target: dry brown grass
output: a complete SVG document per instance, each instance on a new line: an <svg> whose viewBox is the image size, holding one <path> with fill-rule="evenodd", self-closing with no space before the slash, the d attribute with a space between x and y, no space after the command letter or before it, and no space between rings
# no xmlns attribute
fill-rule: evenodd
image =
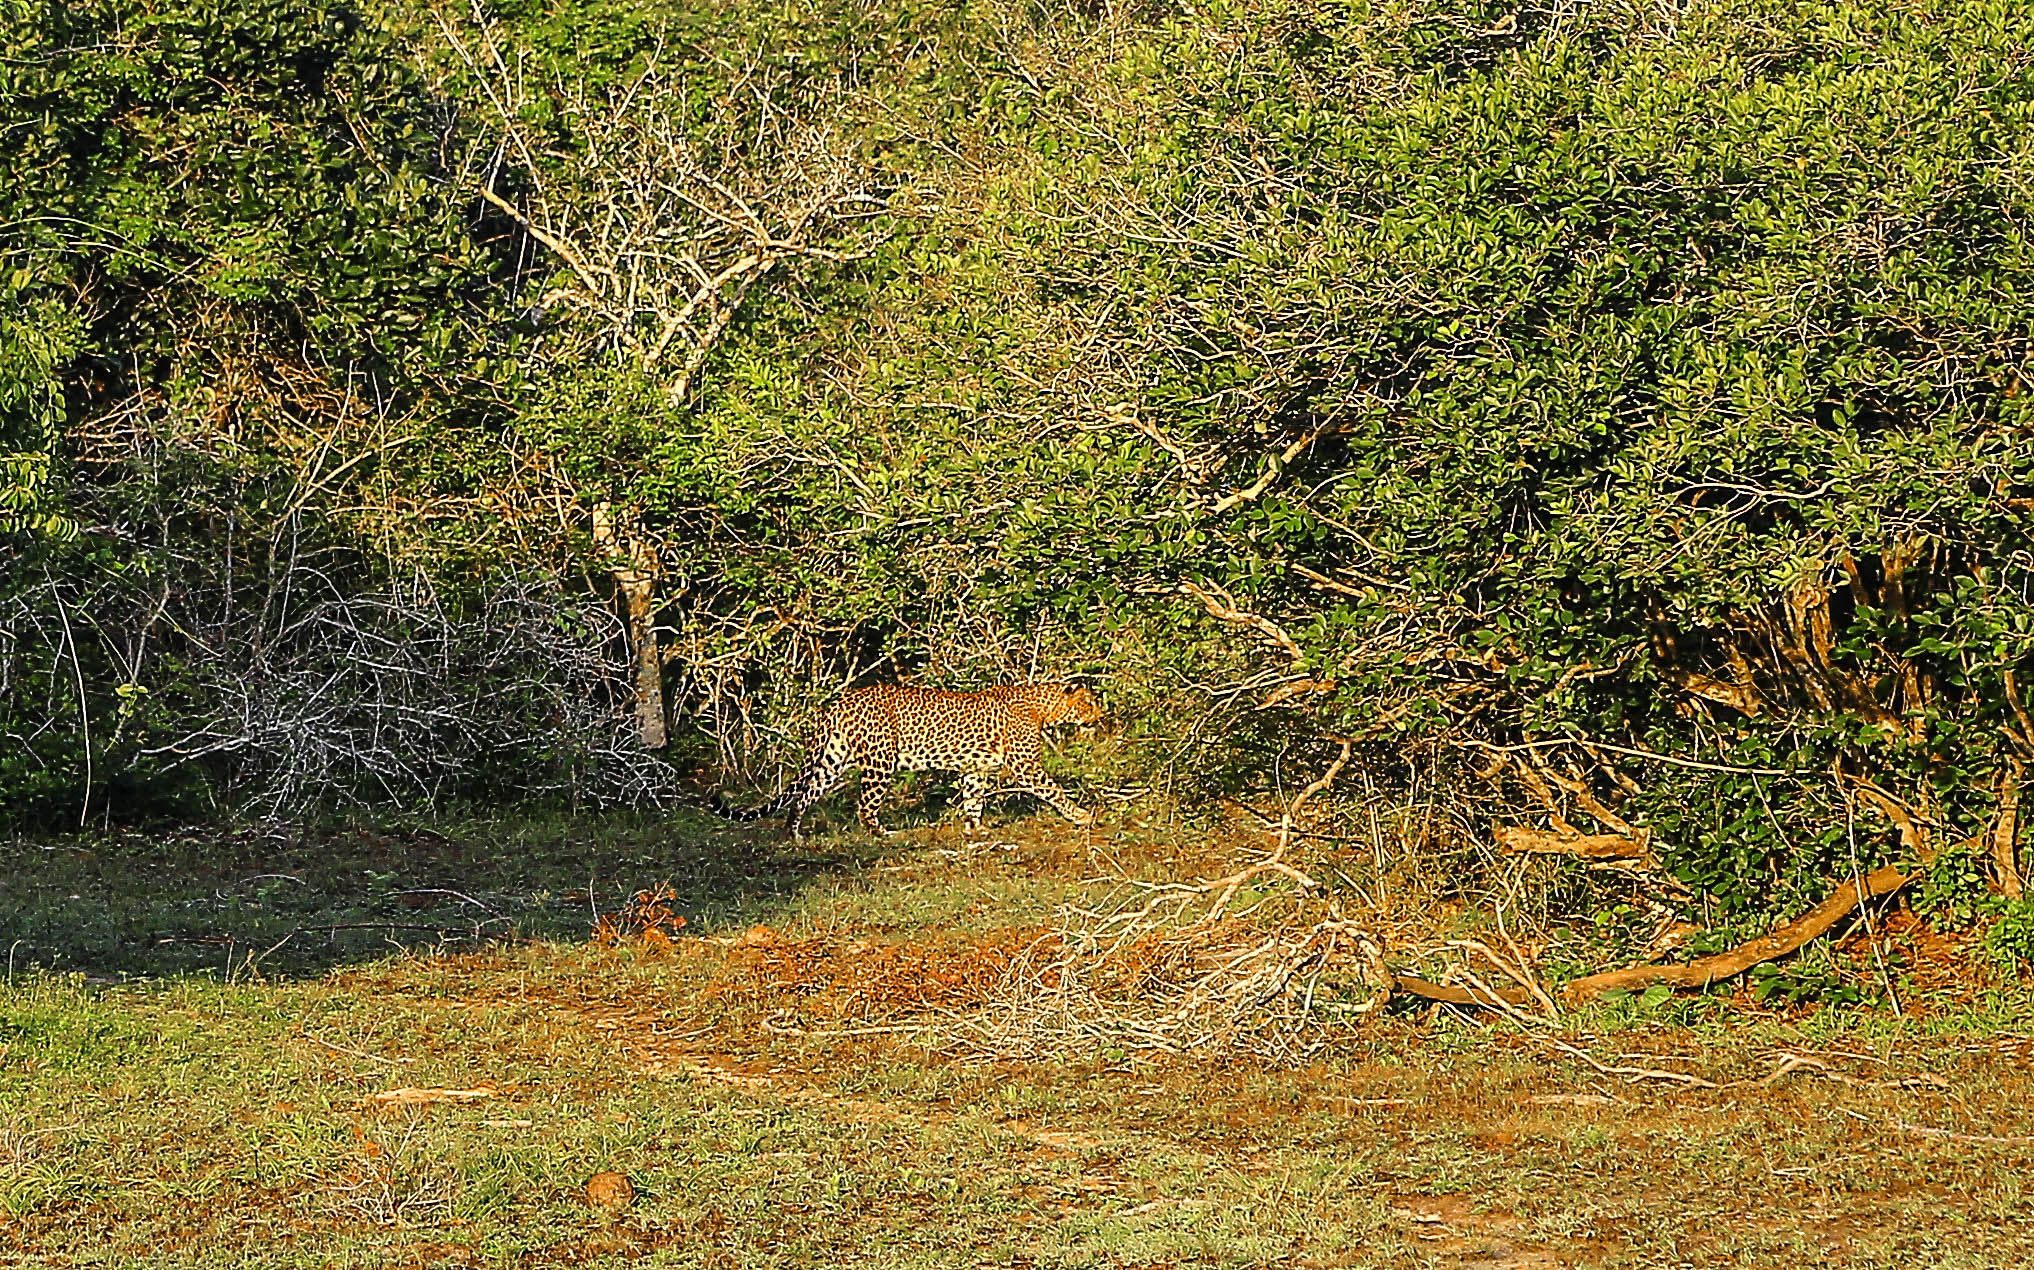
<svg viewBox="0 0 2034 1270"><path fill-rule="evenodd" d="M874 1023L901 1017L978 1009L995 998L1016 966L1059 946L1058 934L1038 928L1000 930L979 934L948 934L893 943L827 938L784 940L765 929L751 932L727 952L725 971L706 993L751 1008L766 1006L832 1022Z"/></svg>

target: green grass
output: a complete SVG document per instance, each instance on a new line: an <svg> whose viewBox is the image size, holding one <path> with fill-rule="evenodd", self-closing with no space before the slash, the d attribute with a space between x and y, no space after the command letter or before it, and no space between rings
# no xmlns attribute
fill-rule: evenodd
<svg viewBox="0 0 2034 1270"><path fill-rule="evenodd" d="M762 836L733 834L718 822L682 815L667 819L612 817L589 826L566 819L464 822L446 831L335 827L311 835L268 836L254 830L70 841L0 843L0 871L10 882L0 894L0 930L8 934L11 967L83 972L95 978L208 971L232 975L296 975L427 946L472 947L492 939L583 939L598 911L614 911L638 888L669 878L682 884L681 902L691 921L710 929L775 915L821 879L881 860L880 845L854 839L797 852Z"/></svg>
<svg viewBox="0 0 2034 1270"><path fill-rule="evenodd" d="M799 1032L787 1017L908 1025L909 1012L805 1010L819 988L729 945L696 940L664 956L587 944L591 908L668 877L693 931L717 933L764 921L790 937L914 945L1038 921L1094 867L1092 845L1048 822L1013 830L1014 850L962 846L948 833L793 851L760 834L683 821L469 825L437 835L345 831L269 848L249 838L13 846L0 911L17 959L0 1004L0 1264L104 1266L814 1266L1471 1265L1993 1267L2034 1264L2034 1213L2024 1179L2034 1148L1966 1139L2034 1135L2028 1015L2019 996L1931 1018L1856 1010L1782 1017L1705 1001L1695 1014L1616 1007L1568 1020L1564 1035L1606 1064L1681 1070L1731 1087L1711 1090L1609 1078L1507 1023L1408 1013L1375 1020L1328 1060L1304 1071L1070 1054L1055 1062L987 1063L915 1044L916 1032ZM619 1214L590 1207L582 1183L602 1169L629 1174L638 1198ZM472 1102L385 1107L371 1096L398 1087L495 1090ZM1099 848L1150 863L1193 844L1147 836ZM301 931L375 919L455 932L342 931L307 940ZM478 902L499 919L478 944L453 919ZM1783 1049L1827 1063L1765 1082ZM267 889L243 881L262 872L303 879ZM253 949L229 973L221 949Z"/></svg>
<svg viewBox="0 0 2034 1270"><path fill-rule="evenodd" d="M692 931L710 931L769 921L806 927L905 930L934 926L974 929L1042 921L1073 892L1073 879L982 866L1010 852L961 842L951 830L917 830L909 846L844 834L801 847L692 813L671 816L473 820L446 827L340 827L271 837L255 830L49 841L0 840L0 921L10 970L79 971L94 979L213 971L229 977L302 975L402 950L469 949L494 940L582 940L599 912L613 912L643 887L670 880Z"/></svg>

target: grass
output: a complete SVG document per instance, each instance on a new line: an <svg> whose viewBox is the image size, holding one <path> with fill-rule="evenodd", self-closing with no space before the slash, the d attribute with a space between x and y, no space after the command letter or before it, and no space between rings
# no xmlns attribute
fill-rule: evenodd
<svg viewBox="0 0 2034 1270"><path fill-rule="evenodd" d="M102 1266L1160 1266L2007 1266L2034 1264L2029 1145L1981 1140L2034 1136L2034 1080L2025 997L2006 991L1936 1011L1763 1011L1719 997L1646 1010L1629 1001L1565 1020L1562 1036L1603 1063L1700 1075L1721 1089L1611 1077L1507 1022L1415 1013L1376 1018L1326 1061L1296 1072L1217 1062L1156 1062L1117 1049L1024 1063L974 1061L917 1030L970 955L1041 921L1097 867L1097 854L1163 873L1200 848L1190 834L1143 830L1090 843L1050 822L1004 826L1002 846L965 848L951 832L920 828L880 844L830 840L796 852L769 834L680 820L473 824L440 831L341 830L302 840L139 838L6 846L0 920L15 959L0 1006L0 1264ZM688 935L668 951L587 943L592 915L663 879L675 884ZM604 1169L629 1175L637 1198L618 1212L589 1205L583 1183ZM387 1105L373 1096L401 1087L492 1090L468 1102ZM760 922L776 934L747 944L727 937ZM1779 1071L1782 1052L1819 1064Z"/></svg>

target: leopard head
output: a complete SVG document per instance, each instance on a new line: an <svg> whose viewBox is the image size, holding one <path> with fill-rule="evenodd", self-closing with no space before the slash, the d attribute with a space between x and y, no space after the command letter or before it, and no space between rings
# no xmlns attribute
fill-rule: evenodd
<svg viewBox="0 0 2034 1270"><path fill-rule="evenodd" d="M1055 705L1053 713L1055 722L1080 726L1093 725L1103 718L1102 705L1093 691L1084 685L1072 682L1067 682L1059 686L1063 695Z"/></svg>

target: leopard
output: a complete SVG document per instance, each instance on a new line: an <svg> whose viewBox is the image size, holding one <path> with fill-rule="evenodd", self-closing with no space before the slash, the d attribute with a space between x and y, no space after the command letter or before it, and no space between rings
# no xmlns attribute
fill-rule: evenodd
<svg viewBox="0 0 2034 1270"><path fill-rule="evenodd" d="M979 833L987 799L1005 772L1020 790L1037 796L1078 827L1093 825L1093 814L1076 803L1067 790L1044 771L1040 761L1044 732L1051 727L1092 725L1103 719L1102 705L1092 689L1074 682L1001 684L967 692L903 685L876 685L847 690L824 709L809 733L801 771L779 796L757 807L741 809L716 801L715 812L730 820L753 821L784 813L792 840L803 841L804 815L858 769L862 775L855 808L860 825L873 837L887 836L878 814L896 776L901 771L948 771L960 774L960 802L967 833Z"/></svg>

